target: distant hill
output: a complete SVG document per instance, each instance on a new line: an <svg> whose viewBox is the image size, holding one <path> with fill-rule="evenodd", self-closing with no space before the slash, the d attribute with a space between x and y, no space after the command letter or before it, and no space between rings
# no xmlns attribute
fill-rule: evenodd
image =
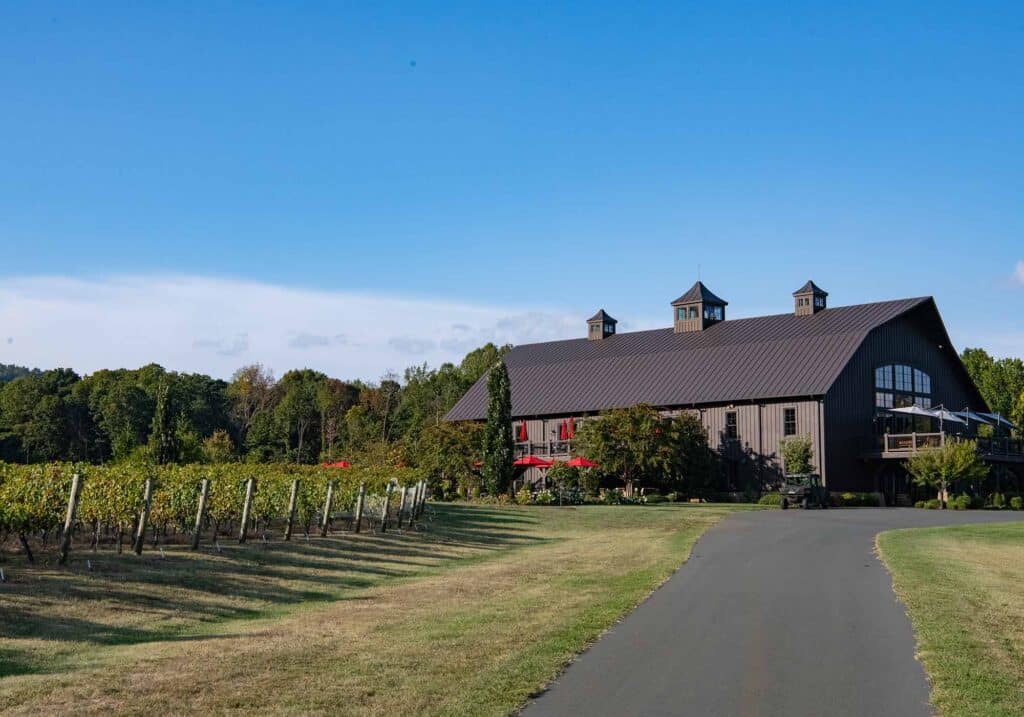
<svg viewBox="0 0 1024 717"><path fill-rule="evenodd" d="M0 384L8 382L24 375L35 374L39 374L42 372L38 369L28 369L30 368L14 365L0 364Z"/></svg>

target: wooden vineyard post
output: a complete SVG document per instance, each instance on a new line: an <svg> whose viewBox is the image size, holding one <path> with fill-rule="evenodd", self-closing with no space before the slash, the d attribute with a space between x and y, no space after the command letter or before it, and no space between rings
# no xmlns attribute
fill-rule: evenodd
<svg viewBox="0 0 1024 717"><path fill-rule="evenodd" d="M289 502L287 526L284 535L284 540L289 541L291 537L297 508L297 500L300 483L299 479L294 479L292 484Z"/></svg>
<svg viewBox="0 0 1024 717"><path fill-rule="evenodd" d="M239 537L239 543L246 543L248 523L250 518L253 497L255 489L255 478L249 478L247 482L245 500L242 513Z"/></svg>
<svg viewBox="0 0 1024 717"><path fill-rule="evenodd" d="M403 514L406 508L407 502L407 496L408 488L403 486L401 489L401 495L397 515L397 527L400 531L403 526Z"/></svg>
<svg viewBox="0 0 1024 717"><path fill-rule="evenodd" d="M191 550L197 550L200 543L202 525L205 517L207 503L210 483L209 479L202 479L201 484L199 503L191 546Z"/></svg>
<svg viewBox="0 0 1024 717"><path fill-rule="evenodd" d="M328 486L327 493L323 512L321 528L321 536L326 536L328 531L332 506L334 487L334 481L329 481Z"/></svg>
<svg viewBox="0 0 1024 717"><path fill-rule="evenodd" d="M134 542L133 549L136 555L141 555L143 548L145 536L145 532L148 522L152 501L153 480L151 476L146 479L143 498L143 503L137 526Z"/></svg>
<svg viewBox="0 0 1024 717"><path fill-rule="evenodd" d="M417 511L417 516L421 516L426 504L428 493L428 482L424 480L420 482L421 488Z"/></svg>
<svg viewBox="0 0 1024 717"><path fill-rule="evenodd" d="M390 482L386 486L383 507L382 511L380 532L385 534L388 524L388 517L390 505L391 487Z"/></svg>
<svg viewBox="0 0 1024 717"><path fill-rule="evenodd" d="M354 517L354 532L360 532L364 508L366 488L365 483L360 483Z"/></svg>
<svg viewBox="0 0 1024 717"><path fill-rule="evenodd" d="M73 475L66 518L60 544L58 564L62 565L66 563L71 544L73 527L82 485L82 477L78 472Z"/></svg>

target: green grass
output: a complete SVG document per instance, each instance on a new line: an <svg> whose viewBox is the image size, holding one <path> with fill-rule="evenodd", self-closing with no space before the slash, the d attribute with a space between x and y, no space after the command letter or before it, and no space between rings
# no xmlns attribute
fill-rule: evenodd
<svg viewBox="0 0 1024 717"><path fill-rule="evenodd" d="M881 555L892 573L896 592L907 606L918 643L919 655L931 680L933 705L946 717L965 715L1016 716L1024 714L1024 522L882 532L878 539Z"/></svg>
<svg viewBox="0 0 1024 717"><path fill-rule="evenodd" d="M577 653L678 568L701 533L737 506L590 506L574 508L443 505L435 507L427 531L402 535L337 535L286 544L277 540L240 547L223 542L223 552L168 549L166 558L77 551L69 568L42 564L30 567L10 556L3 564L11 580L0 588L0 701L6 714L240 712L324 714L508 714L555 676Z"/></svg>

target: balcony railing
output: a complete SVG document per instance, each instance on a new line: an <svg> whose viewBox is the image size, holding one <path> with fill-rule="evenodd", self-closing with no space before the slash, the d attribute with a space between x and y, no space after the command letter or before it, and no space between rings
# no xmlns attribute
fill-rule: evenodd
<svg viewBox="0 0 1024 717"><path fill-rule="evenodd" d="M566 457L571 455L574 444L574 440L549 440L547 441L536 441L516 442L514 445L514 457L518 458L529 455L532 455L545 458Z"/></svg>
<svg viewBox="0 0 1024 717"><path fill-rule="evenodd" d="M875 451L881 450L882 454L912 455L923 450L942 448L946 442L963 440L961 437L942 432L933 433L886 434L878 439L880 443L876 445ZM978 452L985 456L1004 456L1018 458L1024 456L1024 440L1001 437L979 437L969 440L975 440Z"/></svg>

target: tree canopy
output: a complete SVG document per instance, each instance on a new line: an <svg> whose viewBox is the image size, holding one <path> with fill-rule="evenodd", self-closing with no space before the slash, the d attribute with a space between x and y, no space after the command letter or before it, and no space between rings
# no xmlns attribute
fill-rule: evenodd
<svg viewBox="0 0 1024 717"><path fill-rule="evenodd" d="M0 460L11 462L68 461L106 462L136 460L160 463L236 460L255 462L283 461L305 463L372 455L383 460L434 465L455 486L466 488L475 480L473 463L482 457L481 428L450 425L442 419L472 384L510 349L489 344L472 351L458 364L446 363L435 370L425 365L409 367L401 377L386 373L377 384L342 380L308 368L289 371L279 378L258 363L240 368L228 382L200 374L171 372L154 363L134 370L101 370L83 377L68 369L38 371L0 365ZM442 449L454 455L441 457Z"/></svg>

